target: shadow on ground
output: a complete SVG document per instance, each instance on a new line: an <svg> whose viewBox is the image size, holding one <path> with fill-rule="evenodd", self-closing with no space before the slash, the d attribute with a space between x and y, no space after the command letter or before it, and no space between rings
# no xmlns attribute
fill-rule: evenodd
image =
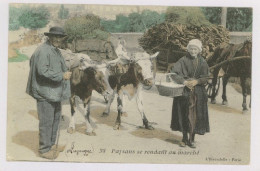
<svg viewBox="0 0 260 171"><path fill-rule="evenodd" d="M242 108L241 106L241 110L235 109L225 105L219 104L214 104L208 103L209 108L219 111L227 113L229 113L242 114Z"/></svg>
<svg viewBox="0 0 260 171"><path fill-rule="evenodd" d="M149 130L142 128L140 128L136 130L131 132L131 134L137 137L144 138L154 138L159 139L163 141L169 142L175 144L179 144L179 143L182 139L182 137L178 136L173 134L168 131L161 129L157 128L153 130Z"/></svg>
<svg viewBox="0 0 260 171"><path fill-rule="evenodd" d="M64 115L63 115L61 119L60 125L60 129L62 130L67 129L68 126L70 121L69 117L68 117ZM32 116L36 119L38 120L38 114L36 110L30 110L29 109L28 114Z"/></svg>
<svg viewBox="0 0 260 171"><path fill-rule="evenodd" d="M38 120L38 114L36 110L29 110L28 113L36 119Z"/></svg>
<svg viewBox="0 0 260 171"><path fill-rule="evenodd" d="M95 105L97 106L92 106L91 109L92 107L91 113L91 117L95 119L97 121L96 124L104 124L108 126L113 127L115 124L116 119L117 115L117 112L116 112L112 110L111 110L109 115L105 117L102 116L103 113L105 109L105 107L99 106Z"/></svg>
<svg viewBox="0 0 260 171"><path fill-rule="evenodd" d="M12 137L12 142L19 145L23 146L34 152L37 155L35 156L40 156L38 155L39 141L39 132L37 131L23 131L16 134L16 135Z"/></svg>

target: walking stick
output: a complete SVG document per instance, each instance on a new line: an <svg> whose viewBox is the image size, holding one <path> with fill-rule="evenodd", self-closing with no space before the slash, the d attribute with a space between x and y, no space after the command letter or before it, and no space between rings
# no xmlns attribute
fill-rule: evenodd
<svg viewBox="0 0 260 171"><path fill-rule="evenodd" d="M56 140L56 141L55 145L56 143L55 148L53 154L53 160L54 158L55 153L56 154L58 150L58 146L60 134L60 123L62 115L60 114L58 128Z"/></svg>
<svg viewBox="0 0 260 171"><path fill-rule="evenodd" d="M60 134L60 125L61 119L63 116L62 115L62 111L59 118L59 122L58 127L56 140L55 147L53 155L53 160L54 158L54 156L57 151L58 151L58 147ZM71 58L69 61L69 69L67 70L71 71Z"/></svg>

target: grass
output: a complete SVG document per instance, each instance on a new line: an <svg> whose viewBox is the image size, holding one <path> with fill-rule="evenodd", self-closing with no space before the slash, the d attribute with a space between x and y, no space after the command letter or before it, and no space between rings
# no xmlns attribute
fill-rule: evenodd
<svg viewBox="0 0 260 171"><path fill-rule="evenodd" d="M19 52L20 51L16 49L15 51L16 51L17 56L10 58L8 58L8 62L22 62L28 60L29 60L28 56L25 55Z"/></svg>

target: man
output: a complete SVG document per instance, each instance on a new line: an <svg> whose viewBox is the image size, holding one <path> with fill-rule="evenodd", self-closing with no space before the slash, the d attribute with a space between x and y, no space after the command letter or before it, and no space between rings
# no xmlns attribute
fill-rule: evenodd
<svg viewBox="0 0 260 171"><path fill-rule="evenodd" d="M54 159L58 157L59 151L62 151L62 149L54 149L55 145L57 132L59 125L61 113L61 101L66 99L70 97L70 85L69 80L71 76L71 72L68 72L65 63L64 59L61 54L58 48L62 46L63 41L66 36L63 29L59 27L52 27L49 31L44 33L48 38L48 40L36 49L31 58L30 63L30 71L27 86L26 93L27 93L37 100L37 107L39 122L39 153L41 157L49 159Z"/></svg>
<svg viewBox="0 0 260 171"><path fill-rule="evenodd" d="M182 57L179 61L175 63L171 72L176 74L172 77L177 83L185 85L183 96L175 97L173 101L171 126L172 130L177 131L181 131L183 134L183 138L181 143L180 141L180 146L185 148L186 144L192 148L196 148L195 139L195 134L199 134L202 135L209 131L209 120L208 116L207 95L205 88L205 84L209 75L209 68L206 61L200 55L202 49L202 45L201 41L197 39L192 39L189 43L187 47L188 52L186 56ZM189 138L187 137L189 133Z"/></svg>

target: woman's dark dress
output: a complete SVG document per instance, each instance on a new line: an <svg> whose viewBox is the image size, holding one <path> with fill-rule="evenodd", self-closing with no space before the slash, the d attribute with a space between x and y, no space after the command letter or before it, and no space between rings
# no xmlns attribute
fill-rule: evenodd
<svg viewBox="0 0 260 171"><path fill-rule="evenodd" d="M186 80L198 79L198 83L195 87L194 91L197 98L196 108L196 121L194 133L199 134L204 134L205 132L209 132L209 120L208 116L207 95L205 88L205 84L209 75L209 69L207 64L205 60L199 55L196 59L188 54L180 59L178 62L176 62L171 72L178 74L173 77L174 81L180 84L184 84L182 83ZM189 132L189 123L188 119L189 109L189 98L190 90L185 86L183 96L175 97L173 101L172 116L171 127L173 131Z"/></svg>

